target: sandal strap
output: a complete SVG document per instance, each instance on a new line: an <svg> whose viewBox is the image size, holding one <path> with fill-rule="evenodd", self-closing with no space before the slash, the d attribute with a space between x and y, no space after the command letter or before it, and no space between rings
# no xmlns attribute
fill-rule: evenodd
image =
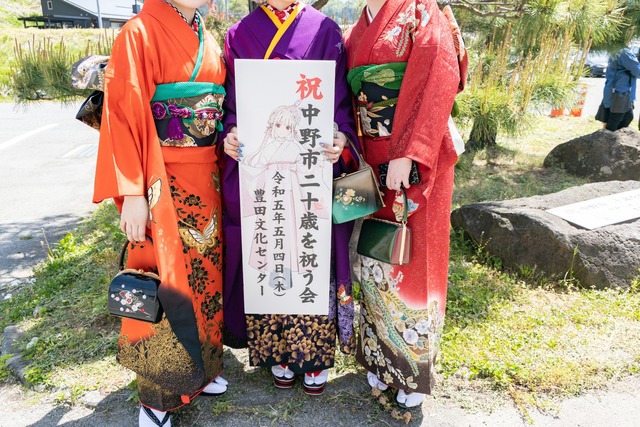
<svg viewBox="0 0 640 427"><path fill-rule="evenodd" d="M147 406L141 405L145 413L157 426L161 427L165 425L168 422L170 418L169 412L166 412L164 417L162 421L160 421L150 408L145 407Z"/></svg>

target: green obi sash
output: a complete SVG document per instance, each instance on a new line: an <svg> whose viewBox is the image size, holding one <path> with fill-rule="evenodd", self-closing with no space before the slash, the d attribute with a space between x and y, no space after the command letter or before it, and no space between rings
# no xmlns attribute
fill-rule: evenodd
<svg viewBox="0 0 640 427"><path fill-rule="evenodd" d="M358 112L361 130L370 137L381 137L391 135L396 106L400 89L407 65L407 62L396 62L378 65L366 65L352 69L348 74L347 79L352 91L356 95Z"/></svg>
<svg viewBox="0 0 640 427"><path fill-rule="evenodd" d="M402 82L407 65L407 62L395 62L378 65L366 65L355 68L349 71L347 78L353 93L357 95L361 90L363 82L370 82L386 88L399 90Z"/></svg>

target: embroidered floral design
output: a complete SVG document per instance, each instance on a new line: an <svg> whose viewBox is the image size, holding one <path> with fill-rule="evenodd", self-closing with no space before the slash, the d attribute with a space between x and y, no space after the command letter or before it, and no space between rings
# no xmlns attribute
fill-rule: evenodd
<svg viewBox="0 0 640 427"><path fill-rule="evenodd" d="M337 203L341 204L346 211L348 205L353 205L358 204L365 203L367 199L365 196L357 195L354 189L340 189L334 197Z"/></svg>
<svg viewBox="0 0 640 427"><path fill-rule="evenodd" d="M430 14L426 11L426 7L425 5L421 3L422 4L418 4L417 9L418 13L417 14L419 18L420 23L420 27L425 27L430 20ZM416 34L419 32L417 31L414 33Z"/></svg>
<svg viewBox="0 0 640 427"><path fill-rule="evenodd" d="M392 210L398 222L402 221L404 213L404 200L403 195L401 191L397 191L392 205ZM407 202L408 208L408 217L412 215L419 207L419 204L414 202L413 199L408 198Z"/></svg>
<svg viewBox="0 0 640 427"><path fill-rule="evenodd" d="M398 285L402 280L402 274L399 268L362 256L362 288L364 296L360 314L360 350L369 369L386 383L401 385L408 389L417 389L422 377L431 375L439 345L444 319L438 308L437 301L431 301L426 309L416 310L409 308L397 295ZM404 366L411 368L409 373L405 368L404 373L393 366ZM395 359L404 360L400 363L393 363Z"/></svg>
<svg viewBox="0 0 640 427"><path fill-rule="evenodd" d="M141 291L134 289L130 291L125 289L125 285L121 285L123 289L116 293L111 293L110 297L121 304L120 311L126 313L137 312L139 311L143 313L145 312L144 307L144 300L148 297Z"/></svg>
<svg viewBox="0 0 640 427"><path fill-rule="evenodd" d="M222 294L219 292L217 292L213 295L206 295L203 303L201 306L201 311L207 320L212 320L216 314L222 310Z"/></svg>
<svg viewBox="0 0 640 427"><path fill-rule="evenodd" d="M249 342L249 353L250 361L253 366L262 365L267 366L275 364L286 363L294 365L304 371L324 369L333 363L336 334L336 323L325 316L307 315L247 315L247 334Z"/></svg>
<svg viewBox="0 0 640 427"><path fill-rule="evenodd" d="M396 20L396 25L385 34L384 40L396 44L396 48L395 52L397 57L401 57L405 55L410 41L414 41L415 37L418 33L418 28L425 27L430 20L430 15L426 10L425 5L421 3L416 7L416 1L409 5L405 11L399 14Z"/></svg>
<svg viewBox="0 0 640 427"><path fill-rule="evenodd" d="M372 119L379 119L383 117L376 113L388 107L386 106L374 106L373 102L368 102L367 95L362 92L360 92L358 96L357 106L360 119L360 124L363 131L369 135L375 137L379 132L379 121L377 121L377 129L373 129L371 125L372 123Z"/></svg>
<svg viewBox="0 0 640 427"><path fill-rule="evenodd" d="M177 139L167 138L163 140L160 140L160 145L167 147L196 147L197 145L195 141L191 136L183 134L183 138Z"/></svg>

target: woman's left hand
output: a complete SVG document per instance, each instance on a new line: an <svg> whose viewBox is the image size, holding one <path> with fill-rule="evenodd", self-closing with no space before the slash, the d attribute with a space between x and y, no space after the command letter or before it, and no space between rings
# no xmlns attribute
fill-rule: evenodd
<svg viewBox="0 0 640 427"><path fill-rule="evenodd" d="M332 146L327 146L327 144L321 143L324 149L324 153L328 160L332 163L336 163L339 159L347 143L346 135L342 132L337 131L335 135Z"/></svg>
<svg viewBox="0 0 640 427"><path fill-rule="evenodd" d="M389 162L385 185L391 190L399 191L403 185L406 189L410 188L409 179L412 163L412 159L404 157L394 159Z"/></svg>

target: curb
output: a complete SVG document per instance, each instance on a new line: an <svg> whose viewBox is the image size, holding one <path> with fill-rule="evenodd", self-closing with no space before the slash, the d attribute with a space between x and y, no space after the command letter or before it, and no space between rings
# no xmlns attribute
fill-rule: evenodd
<svg viewBox="0 0 640 427"><path fill-rule="evenodd" d="M23 337L25 333L19 326L12 326L5 327L2 343L2 349L1 356L10 355L12 356L6 362L8 370L24 385L29 387L29 384L25 377L25 370L28 365L23 359L18 349L16 348L15 343Z"/></svg>

